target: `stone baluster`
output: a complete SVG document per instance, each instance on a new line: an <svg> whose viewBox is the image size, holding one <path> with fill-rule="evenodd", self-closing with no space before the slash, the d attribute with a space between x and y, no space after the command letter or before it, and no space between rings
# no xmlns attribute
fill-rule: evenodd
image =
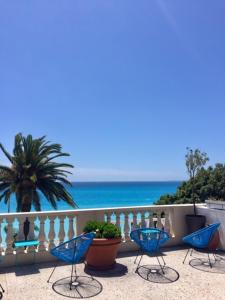
<svg viewBox="0 0 225 300"><path fill-rule="evenodd" d="M30 223L29 228L29 230L28 239L31 240L35 238L35 234L34 230L35 226L34 220L35 222L35 217L29 217L28 219Z"/></svg>
<svg viewBox="0 0 225 300"><path fill-rule="evenodd" d="M169 233L170 233L170 227L169 214L167 210L165 212L165 221L164 230Z"/></svg>
<svg viewBox="0 0 225 300"><path fill-rule="evenodd" d="M145 213L143 210L141 213L141 227L144 228L146 227L145 220Z"/></svg>
<svg viewBox="0 0 225 300"><path fill-rule="evenodd" d="M24 226L25 218L23 216L19 216L21 217L17 218L19 223L19 228L18 235L16 239L19 240L23 240L25 239L24 234Z"/></svg>
<svg viewBox="0 0 225 300"><path fill-rule="evenodd" d="M130 239L130 234L129 236L130 231L129 224L129 214L130 213L126 212L124 214L124 237L125 241L131 240Z"/></svg>
<svg viewBox="0 0 225 300"><path fill-rule="evenodd" d="M131 229L136 229L138 227L137 224L137 212L134 212L133 215L133 228Z"/></svg>
<svg viewBox="0 0 225 300"><path fill-rule="evenodd" d="M149 215L149 227L154 227L153 216L152 212L150 210Z"/></svg>
<svg viewBox="0 0 225 300"><path fill-rule="evenodd" d="M111 221L111 213L106 213L106 219L107 223L110 223Z"/></svg>
<svg viewBox="0 0 225 300"><path fill-rule="evenodd" d="M16 240L23 240L25 239L24 232L24 223L26 218L20 215L17 219L19 223L19 229L18 234L16 238ZM19 254L24 253L24 248L22 247L20 247L16 249L16 253Z"/></svg>
<svg viewBox="0 0 225 300"><path fill-rule="evenodd" d="M13 253L13 240L14 242L13 237L13 221L14 219L9 217L6 219L7 223L7 228L6 245L6 255L14 254Z"/></svg>
<svg viewBox="0 0 225 300"><path fill-rule="evenodd" d="M48 217L50 221L50 228L48 238L49 244L48 248L49 250L53 248L54 246L55 248L55 241L54 243L55 237L55 230L54 226L55 222L54 223L55 219L55 216L48 216Z"/></svg>
<svg viewBox="0 0 225 300"><path fill-rule="evenodd" d="M157 228L162 229L163 227L162 221L161 218L161 212L157 212Z"/></svg>
<svg viewBox="0 0 225 300"><path fill-rule="evenodd" d="M28 219L30 223L29 225L29 229L28 240L33 240L35 237L34 231L35 225L35 217L29 217ZM34 251L34 247L32 245L30 248L29 246L27 252L30 253Z"/></svg>
<svg viewBox="0 0 225 300"><path fill-rule="evenodd" d="M46 240L45 229L45 224L46 216L42 216L38 219L40 219L40 221L39 238L38 236L39 240L39 244L38 251L41 252L47 251L46 250L46 243L45 245Z"/></svg>
<svg viewBox="0 0 225 300"><path fill-rule="evenodd" d="M65 217L63 216L59 216L59 227L60 225L59 230L59 234L58 239L60 244L64 242L65 236L64 221Z"/></svg>
<svg viewBox="0 0 225 300"><path fill-rule="evenodd" d="M120 229L121 228L120 219L120 212L115 212L116 218L116 226Z"/></svg>
<svg viewBox="0 0 225 300"><path fill-rule="evenodd" d="M0 256L2 252L2 224L3 220L4 219L0 218Z"/></svg>
<svg viewBox="0 0 225 300"><path fill-rule="evenodd" d="M74 217L72 216L67 217L69 218L69 226L68 235L69 239L75 238L74 237L75 234L74 229Z"/></svg>

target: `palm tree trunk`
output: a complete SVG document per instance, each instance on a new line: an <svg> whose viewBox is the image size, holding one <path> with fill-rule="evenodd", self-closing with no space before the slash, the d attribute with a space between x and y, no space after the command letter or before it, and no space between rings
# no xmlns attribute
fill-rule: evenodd
<svg viewBox="0 0 225 300"><path fill-rule="evenodd" d="M32 196L30 192L31 191L27 191L23 196L22 200L22 204L21 211L24 212L30 212L31 210Z"/></svg>

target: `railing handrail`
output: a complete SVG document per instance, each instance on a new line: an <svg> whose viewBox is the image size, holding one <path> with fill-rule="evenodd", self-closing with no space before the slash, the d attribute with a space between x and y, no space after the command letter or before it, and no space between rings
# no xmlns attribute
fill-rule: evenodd
<svg viewBox="0 0 225 300"><path fill-rule="evenodd" d="M111 212L115 211L121 211L121 212L125 210L127 211L131 210L143 210L147 209L147 210L151 209L156 210L166 210L171 208L184 207L189 207L194 206L191 204L172 204L168 205L157 205L139 206L135 206L117 207L97 208L82 209L64 210L44 211L36 212L38 211L30 212L22 212L4 213L0 213L0 218L9 217L25 216L26 217L32 216L53 215L70 215L72 214L77 215L81 214L85 212L95 212L102 211L107 212L107 211ZM201 204L197 204L200 206L204 205L202 202Z"/></svg>

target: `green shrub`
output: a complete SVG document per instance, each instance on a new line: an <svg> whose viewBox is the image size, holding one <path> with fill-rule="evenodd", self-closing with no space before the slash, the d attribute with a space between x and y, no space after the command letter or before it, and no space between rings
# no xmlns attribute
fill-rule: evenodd
<svg viewBox="0 0 225 300"><path fill-rule="evenodd" d="M121 237L121 232L119 228L115 225L111 223L94 221L89 221L84 228L84 232L86 233L91 232L95 232L96 234L96 238L117 238Z"/></svg>

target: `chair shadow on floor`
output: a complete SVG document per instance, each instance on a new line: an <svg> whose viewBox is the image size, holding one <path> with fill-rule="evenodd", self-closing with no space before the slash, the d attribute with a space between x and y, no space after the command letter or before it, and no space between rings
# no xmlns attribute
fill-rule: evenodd
<svg viewBox="0 0 225 300"><path fill-rule="evenodd" d="M40 273L39 266L35 264L36 265L21 265L10 267L4 268L0 274L3 273L15 273L16 276L26 276L31 275L38 274Z"/></svg>
<svg viewBox="0 0 225 300"><path fill-rule="evenodd" d="M85 266L84 272L89 275L95 277L120 277L124 276L128 273L128 269L127 266L124 265L119 263L115 263L115 264L112 269L106 270L93 270Z"/></svg>
<svg viewBox="0 0 225 300"><path fill-rule="evenodd" d="M73 280L74 282L71 287L71 284L70 286L71 278L70 276L69 276L56 281L52 285L52 289L58 294L62 296L70 298L79 299L90 298L96 296L102 292L103 288L102 284L97 280L91 276L74 276Z"/></svg>
<svg viewBox="0 0 225 300"><path fill-rule="evenodd" d="M180 277L178 272L174 269L170 267L166 266L163 267L163 272L159 265L141 265L137 270L137 274L142 278L147 281L155 283L160 283L164 284L168 283L172 283L178 280L179 278Z"/></svg>
<svg viewBox="0 0 225 300"><path fill-rule="evenodd" d="M209 262L207 257L195 257L189 261L189 265L194 268L201 271L211 273L225 274L225 256L216 254L211 260L212 267L210 267Z"/></svg>

